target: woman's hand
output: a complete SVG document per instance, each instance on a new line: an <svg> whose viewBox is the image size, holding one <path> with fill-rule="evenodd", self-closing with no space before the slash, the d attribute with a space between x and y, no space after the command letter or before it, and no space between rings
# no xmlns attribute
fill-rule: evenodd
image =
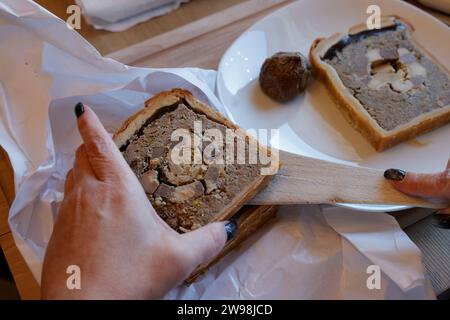
<svg viewBox="0 0 450 320"><path fill-rule="evenodd" d="M61 299L82 298L101 299L106 298L135 299L161 298L172 288L179 284L200 264L212 259L223 247L228 237L232 236L235 230L234 223L214 223L192 232L181 235L174 231L156 214L136 177L128 165L93 111L79 103L76 107L79 131L84 143L77 151L73 169L68 173L64 191L65 196L59 210L45 256L42 274L42 297ZM81 289L68 289L66 283L69 276L66 269L73 264L80 268Z"/></svg>
<svg viewBox="0 0 450 320"><path fill-rule="evenodd" d="M431 198L436 198L450 201L450 161L449 159L446 169L442 172L431 174L424 174L412 173L397 169L387 169L384 174L385 178L389 180L396 189L410 195L415 196ZM438 211L435 216L436 223L439 227L450 228L450 208L446 208Z"/></svg>

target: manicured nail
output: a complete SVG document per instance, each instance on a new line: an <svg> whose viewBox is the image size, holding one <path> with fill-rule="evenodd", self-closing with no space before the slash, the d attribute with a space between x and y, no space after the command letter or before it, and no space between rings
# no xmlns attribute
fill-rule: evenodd
<svg viewBox="0 0 450 320"><path fill-rule="evenodd" d="M398 169L389 169L384 172L384 177L389 180L398 181L400 181L404 179L406 175L406 172L402 170Z"/></svg>
<svg viewBox="0 0 450 320"><path fill-rule="evenodd" d="M227 234L227 241L231 240L235 236L237 229L237 224L233 221L229 221L229 222L225 224L225 230Z"/></svg>
<svg viewBox="0 0 450 320"><path fill-rule="evenodd" d="M83 114L85 110L84 106L82 102L78 102L75 106L75 114L78 119L82 114Z"/></svg>
<svg viewBox="0 0 450 320"><path fill-rule="evenodd" d="M450 229L450 214L443 213L439 213L439 211L437 211L433 216L432 220L433 224L434 225L439 228L446 229Z"/></svg>

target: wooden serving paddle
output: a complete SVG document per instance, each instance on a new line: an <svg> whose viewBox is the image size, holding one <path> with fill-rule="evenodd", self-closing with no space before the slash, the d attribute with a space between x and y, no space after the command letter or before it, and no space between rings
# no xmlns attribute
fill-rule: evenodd
<svg viewBox="0 0 450 320"><path fill-rule="evenodd" d="M404 194L394 189L391 185L383 176L383 170L360 167L355 167L307 157L280 151L281 168L268 186L255 196L249 203L253 205L312 204L328 204L343 203L366 204L378 204L401 205L431 208L442 208L449 207L450 203L436 202L426 199L416 198Z"/></svg>

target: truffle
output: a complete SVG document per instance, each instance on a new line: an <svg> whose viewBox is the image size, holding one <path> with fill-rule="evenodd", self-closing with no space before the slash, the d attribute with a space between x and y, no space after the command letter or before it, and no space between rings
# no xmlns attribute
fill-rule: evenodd
<svg viewBox="0 0 450 320"><path fill-rule="evenodd" d="M294 98L305 90L310 74L310 68L307 59L299 52L290 53L286 52L279 52L265 60L264 64L262 66L259 78L260 85L264 93L273 99L280 102L286 102Z"/></svg>

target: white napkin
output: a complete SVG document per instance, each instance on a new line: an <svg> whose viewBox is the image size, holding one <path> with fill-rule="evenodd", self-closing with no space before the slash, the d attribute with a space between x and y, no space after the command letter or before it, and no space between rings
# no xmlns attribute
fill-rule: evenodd
<svg viewBox="0 0 450 320"><path fill-rule="evenodd" d="M30 1L22 0L3 0L0 4L0 31L2 35L0 63L0 143L9 154L13 167L16 186L16 196L9 214L9 223L18 247L36 279L40 280L42 261L58 207L61 200L65 175L73 163L74 151L81 142L76 128L73 105L80 100L92 106L109 132L113 132L125 118L140 108L145 100L157 92L175 87L182 87L192 91L195 96L224 112L223 108L212 92L216 72L196 69L158 69L132 68L100 56L98 52L75 32L68 29L65 23ZM318 206L293 206L282 208L279 217L254 235L238 250L227 256L195 285L174 289L166 298L377 298L434 298L424 275L420 252L401 230L394 220L383 214L368 214ZM377 264L381 270L381 289L369 290L366 285L368 265Z"/></svg>
<svg viewBox="0 0 450 320"><path fill-rule="evenodd" d="M167 13L178 8L181 4L190 0L126 0L76 0L76 2L81 8L88 22L98 29L103 29L115 32L127 29L139 23Z"/></svg>

